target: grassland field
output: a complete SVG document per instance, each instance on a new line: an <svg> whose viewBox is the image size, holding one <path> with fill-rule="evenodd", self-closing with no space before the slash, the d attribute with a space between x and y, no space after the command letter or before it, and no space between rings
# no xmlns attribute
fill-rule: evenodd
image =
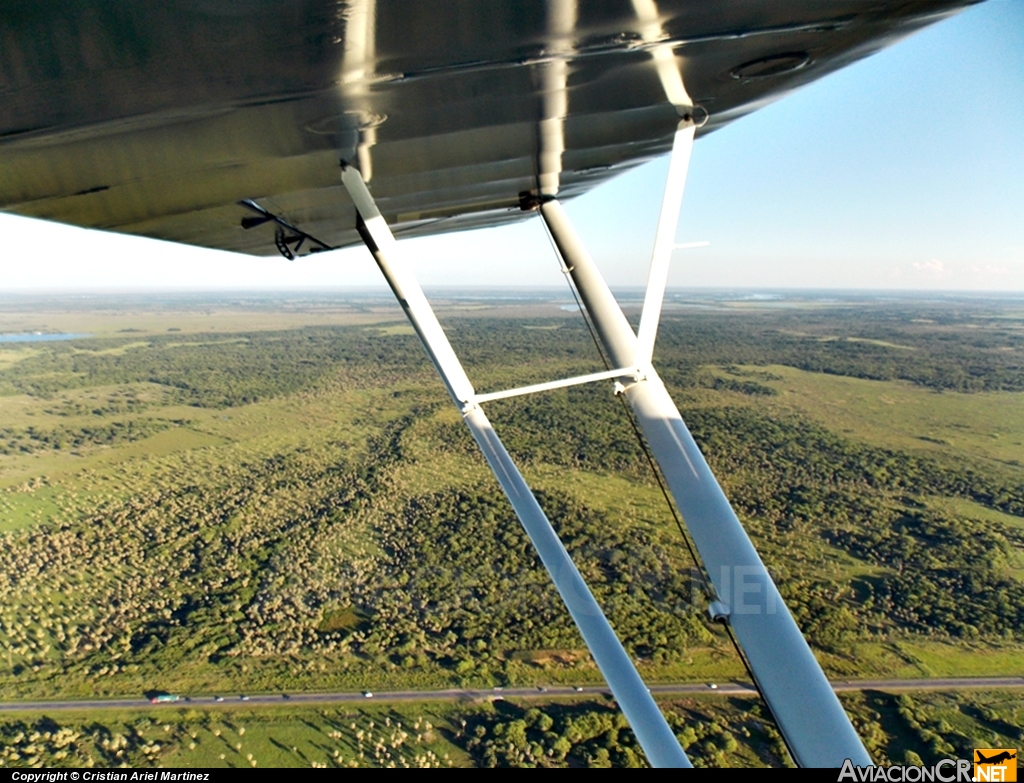
<svg viewBox="0 0 1024 783"><path fill-rule="evenodd" d="M152 690L191 694L597 683L599 674L414 337L394 308L374 298L318 298L4 301L0 333L56 331L90 334L74 341L0 343L0 692L8 699L133 695ZM1009 301L911 301L761 308L742 302L668 311L655 363L828 674L839 678L1016 675L1024 671L1024 308ZM338 710L172 710L88 718L71 713L0 718L0 762L5 764L258 765L637 765L645 760L612 704L600 702L428 705ZM623 410L604 385L491 403L487 410L643 673L651 683L743 678L743 670L720 628L706 622L699 581ZM479 390L491 390L602 368L580 317L540 298L518 304L441 302L442 320ZM847 706L877 758L928 759L975 742L1019 742L1024 703L1018 694L850 695ZM784 764L787 759L770 719L756 702L712 697L665 702L678 733L697 763L714 766Z"/></svg>

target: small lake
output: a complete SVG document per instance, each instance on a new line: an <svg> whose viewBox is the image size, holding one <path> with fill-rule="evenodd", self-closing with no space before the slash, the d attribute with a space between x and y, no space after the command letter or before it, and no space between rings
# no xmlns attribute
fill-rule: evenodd
<svg viewBox="0 0 1024 783"><path fill-rule="evenodd" d="M0 343L38 342L70 340L90 337L93 335L86 333L40 333L22 333L0 334Z"/></svg>

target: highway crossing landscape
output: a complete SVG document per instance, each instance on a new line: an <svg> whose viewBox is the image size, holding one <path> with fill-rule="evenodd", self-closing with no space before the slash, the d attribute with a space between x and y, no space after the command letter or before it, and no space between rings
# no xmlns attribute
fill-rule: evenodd
<svg viewBox="0 0 1024 783"><path fill-rule="evenodd" d="M377 703L447 701L491 701L504 699L533 700L612 698L607 688L598 686L541 686L480 689L413 690L376 692L261 694L246 696L244 706L280 706L283 701L300 705L363 703L370 699ZM1024 677L985 677L906 680L873 680L833 682L835 692L874 691L954 691L968 689L998 690L1024 688ZM152 700L144 698L134 699L109 699L0 702L0 712L43 712L48 711L150 709ZM755 696L758 692L749 684L725 682L721 683L687 683L651 685L650 692L657 697L665 697L686 695ZM185 704L193 708L219 706L229 710L238 704L240 697L190 696L166 704L168 708Z"/></svg>

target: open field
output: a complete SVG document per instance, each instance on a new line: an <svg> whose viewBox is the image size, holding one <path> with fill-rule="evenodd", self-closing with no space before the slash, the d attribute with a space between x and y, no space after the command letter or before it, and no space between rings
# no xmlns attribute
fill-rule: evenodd
<svg viewBox="0 0 1024 783"><path fill-rule="evenodd" d="M516 521L407 327L379 301L325 297L316 301L106 303L103 308L10 308L0 315L0 331L58 330L92 335L67 342L4 343L0 351L0 689L7 698L137 695L152 688L185 694L599 683L600 678ZM760 309L744 302L694 314L675 309L659 340L657 361L678 404L827 672L837 678L1016 675L1024 668L1024 316L1005 302L970 302L956 306L913 302ZM597 385L489 404L488 411L647 680L654 682L726 680L743 674L720 628L707 623L698 580L624 413L606 387ZM583 325L555 301L480 305L453 299L442 317L478 388L489 390L601 368ZM728 718L735 742L710 740L707 763L777 763L770 723L747 726L744 707ZM444 749L452 763L525 763L543 738L483 741L425 744L403 760ZM260 739L257 764L320 762L284 707L281 734ZM632 763L628 743L585 744L541 754L573 763ZM926 739L893 726L885 709L863 704L879 716L875 747L925 754ZM178 763L188 728L174 728L175 750L131 750L130 763ZM347 762L358 758L347 734L334 748ZM1012 716L1021 704L1018 694L1005 697ZM624 734L613 719L599 734Z"/></svg>
<svg viewBox="0 0 1024 783"><path fill-rule="evenodd" d="M1024 466L1024 392L1003 391L968 393L932 390L904 381L880 381L809 372L777 365L764 367L739 367L715 371L717 377L743 379L769 374L774 377L762 382L779 393L778 404L808 416L818 423L862 442L900 450L923 451L954 458L983 459L1016 467Z"/></svg>

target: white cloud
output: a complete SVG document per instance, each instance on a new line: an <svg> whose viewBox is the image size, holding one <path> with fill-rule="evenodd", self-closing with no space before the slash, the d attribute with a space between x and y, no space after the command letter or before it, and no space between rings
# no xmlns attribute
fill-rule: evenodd
<svg viewBox="0 0 1024 783"><path fill-rule="evenodd" d="M949 273L949 271L941 260L934 258L926 262L913 262L912 266L915 271L926 277L933 278L939 278L946 277Z"/></svg>

